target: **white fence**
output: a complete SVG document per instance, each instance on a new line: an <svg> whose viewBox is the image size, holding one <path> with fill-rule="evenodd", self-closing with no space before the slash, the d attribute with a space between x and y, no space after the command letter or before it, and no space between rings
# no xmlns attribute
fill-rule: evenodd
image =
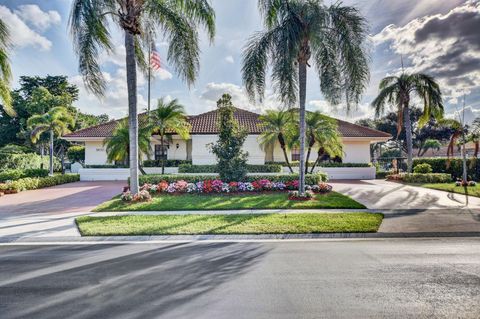
<svg viewBox="0 0 480 319"><path fill-rule="evenodd" d="M81 181L112 181L116 180L125 181L129 178L129 168L82 168L77 171L79 172ZM375 179L375 167L324 167L314 170L324 172L328 174L329 179ZM144 169L147 174L161 174L161 168L155 167L145 167ZM170 174L178 174L178 167L165 167L165 173ZM274 175L277 173L264 173L261 175ZM197 175L216 175L214 174L210 174L202 173ZM288 174L288 168L284 168L284 172ZM298 173L298 166L293 170ZM197 174L192 173L193 176Z"/></svg>

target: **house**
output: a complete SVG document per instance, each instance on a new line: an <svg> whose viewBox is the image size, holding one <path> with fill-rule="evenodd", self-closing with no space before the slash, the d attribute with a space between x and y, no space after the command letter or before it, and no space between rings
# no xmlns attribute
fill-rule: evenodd
<svg viewBox="0 0 480 319"><path fill-rule="evenodd" d="M216 141L218 132L217 125L217 109L187 118L191 126L190 139L185 141L176 135L172 135L172 140L169 145L165 145L162 153L159 136L152 134L152 159L160 159L162 154L166 154L167 159L186 160L191 160L193 164L216 164L216 159L209 151L208 144ZM390 134L337 119L344 146L344 154L343 163L367 163L371 162L370 153L370 144L378 142L385 142L391 138ZM262 164L273 161L284 162L284 156L279 145L275 145L274 149L264 150L260 147L258 139L263 130L259 118L259 114L242 109L236 107L234 115L240 126L248 131L248 135L244 144L244 150L249 153L248 164ZM118 119L103 124L79 130L64 136L65 140L83 143L85 147L85 165L100 165L107 164L107 155L103 144L105 139L111 135L118 123ZM298 149L292 149L289 153L290 160L298 160L299 156Z"/></svg>

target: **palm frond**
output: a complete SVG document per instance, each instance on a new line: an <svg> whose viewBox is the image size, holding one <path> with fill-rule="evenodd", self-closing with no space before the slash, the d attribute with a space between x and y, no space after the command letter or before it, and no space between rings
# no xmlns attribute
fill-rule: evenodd
<svg viewBox="0 0 480 319"><path fill-rule="evenodd" d="M16 112L12 107L12 99L10 93L10 84L12 75L8 56L8 52L10 48L10 34L9 29L5 22L0 19L0 98L3 103L3 107L7 114L11 116L16 116Z"/></svg>

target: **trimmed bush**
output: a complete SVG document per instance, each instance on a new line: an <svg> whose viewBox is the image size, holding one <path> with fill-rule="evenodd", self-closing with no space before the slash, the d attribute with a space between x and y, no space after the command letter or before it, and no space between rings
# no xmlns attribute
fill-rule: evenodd
<svg viewBox="0 0 480 319"><path fill-rule="evenodd" d="M163 181L170 183L175 182L181 180L192 183L195 183L201 181L215 179L219 177L215 175L193 175L171 174L167 174L163 175L159 174L151 174L147 175L143 175L139 176L139 182L141 186L146 183L151 184L157 184ZM240 182L251 182L264 179L268 179L272 182L285 182L294 181L299 179L299 174L282 174L268 175L256 174L254 175L248 175ZM306 184L311 185L316 185L321 182L327 181L329 179L325 173L318 173L316 174L307 174L305 178Z"/></svg>
<svg viewBox="0 0 480 319"><path fill-rule="evenodd" d="M49 156L47 155L43 156L43 161L41 156L35 153L18 154L10 153L0 153L0 170L11 169L18 169L22 170L29 169L37 169L41 168L41 164L43 163L44 168L48 168L49 164ZM54 157L54 171L61 171L61 165L59 160Z"/></svg>
<svg viewBox="0 0 480 319"><path fill-rule="evenodd" d="M78 162L83 163L85 160L85 147L81 145L74 145L70 147L69 147L67 151L67 156L71 163Z"/></svg>
<svg viewBox="0 0 480 319"><path fill-rule="evenodd" d="M190 160L173 160L169 159L171 160L165 160L165 167L178 167L183 164L192 164L192 161ZM161 167L161 160L144 160L142 164L143 167Z"/></svg>
<svg viewBox="0 0 480 319"><path fill-rule="evenodd" d="M43 177L30 178L30 177L18 179L18 180L6 183L0 184L0 191L11 192L18 192L26 190L31 190L49 187L66 183L75 182L80 180L80 176L77 174L67 174L63 175L58 175Z"/></svg>
<svg viewBox="0 0 480 319"><path fill-rule="evenodd" d="M400 174L393 174L386 177L390 180L394 180L409 183L447 183L452 182L452 178L450 174L446 173L430 173L426 174L414 173L408 174L410 173L404 173Z"/></svg>
<svg viewBox="0 0 480 319"><path fill-rule="evenodd" d="M48 175L48 170L44 169L30 169L24 170L14 169L11 169L0 172L0 182L11 181L17 180L22 178L31 177L44 177Z"/></svg>
<svg viewBox="0 0 480 319"><path fill-rule="evenodd" d="M386 171L377 171L376 174L376 179L386 179L390 174L391 176L392 172Z"/></svg>
<svg viewBox="0 0 480 319"><path fill-rule="evenodd" d="M415 166L413 171L416 173L425 174L432 173L432 168L430 164L426 163L422 163Z"/></svg>
<svg viewBox="0 0 480 319"><path fill-rule="evenodd" d="M201 165L181 164L179 167L179 173L218 173L216 165ZM282 166L277 164L272 165L247 165L247 171L250 173L278 173L282 172Z"/></svg>
<svg viewBox="0 0 480 319"><path fill-rule="evenodd" d="M447 158L418 158L413 161L414 168L419 164L428 163L432 168L432 173L447 173L452 175L453 179L462 178L463 165L461 158L452 158L450 161L450 165L447 169ZM472 159L467 159L467 171L469 180L480 180L480 160Z"/></svg>
<svg viewBox="0 0 480 319"><path fill-rule="evenodd" d="M316 167L370 167L373 165L370 163L340 163L334 162L328 163L330 162L325 162L317 165ZM287 166L286 162L267 162L264 164L269 165L276 165ZM300 166L298 161L295 161L290 163L292 167L296 167ZM314 162L309 162L309 168L313 167Z"/></svg>

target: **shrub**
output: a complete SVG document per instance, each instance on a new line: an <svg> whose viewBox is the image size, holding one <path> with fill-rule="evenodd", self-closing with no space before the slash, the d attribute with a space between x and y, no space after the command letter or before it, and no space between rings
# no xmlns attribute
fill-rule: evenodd
<svg viewBox="0 0 480 319"><path fill-rule="evenodd" d="M424 174L414 173L408 174L410 173L404 173L400 174L393 174L386 177L390 180L402 181L408 183L447 183L452 181L452 178L450 174L442 173L430 173Z"/></svg>
<svg viewBox="0 0 480 319"><path fill-rule="evenodd" d="M71 163L78 162L83 163L85 160L85 147L81 145L72 145L74 146L70 146L67 151L67 156Z"/></svg>
<svg viewBox="0 0 480 319"><path fill-rule="evenodd" d="M448 160L447 158L418 158L413 161L414 167L419 164L426 163L430 164L432 168L432 173L446 173L451 174L453 179L462 178L463 167L462 158L451 158L449 167L447 164ZM468 178L471 180L480 180L480 161L475 159L467 159L467 168Z"/></svg>
<svg viewBox="0 0 480 319"><path fill-rule="evenodd" d="M168 159L170 160L165 160L165 167L179 167L180 165L187 164L192 164L192 161L190 160L174 160ZM161 160L144 160L142 164L143 167L161 167Z"/></svg>
<svg viewBox="0 0 480 319"><path fill-rule="evenodd" d="M426 163L420 163L422 164L417 164L414 168L414 173L425 174L432 173L432 168L430 164Z"/></svg>
<svg viewBox="0 0 480 319"><path fill-rule="evenodd" d="M61 184L79 181L80 177L78 174L67 174L63 175L58 175L43 177L38 177L30 178L30 177L18 179L18 180L0 184L0 191L9 191L18 192L26 190L31 190L36 189L53 186Z"/></svg>
<svg viewBox="0 0 480 319"><path fill-rule="evenodd" d="M211 180L216 178L216 176L208 175L193 175L171 174L166 174L164 175L158 174L139 175L139 182L141 185L146 184L158 184L163 181L170 183L175 182L179 180L183 180L189 183L203 182L205 180ZM269 180L272 182L289 182L298 181L300 175L296 174L281 174L269 175L256 174L245 176L240 182L251 182L263 179ZM323 181L327 181L329 177L324 173L318 173L314 174L307 174L305 178L306 184L312 185L316 185Z"/></svg>
<svg viewBox="0 0 480 319"><path fill-rule="evenodd" d="M43 162L43 167L47 168L49 165L49 159L48 155L43 156L43 161L41 156L35 153L18 154L12 153L0 153L0 170L11 169L18 169L22 170L29 169L40 169ZM60 161L56 158L54 158L54 171L60 171L61 169Z"/></svg>
<svg viewBox="0 0 480 319"><path fill-rule="evenodd" d="M313 199L314 195L314 194L311 190L307 190L304 194L302 194L298 191L289 191L288 195L288 199L293 200L308 200Z"/></svg>
<svg viewBox="0 0 480 319"><path fill-rule="evenodd" d="M393 173L389 171L377 171L376 174L376 179L385 179L390 175Z"/></svg>
<svg viewBox="0 0 480 319"><path fill-rule="evenodd" d="M218 173L216 165L202 165L180 164L178 173ZM278 173L282 172L282 166L277 164L272 164L268 165L247 165L247 171L250 173Z"/></svg>
<svg viewBox="0 0 480 319"><path fill-rule="evenodd" d="M11 181L12 181L27 177L44 177L48 175L48 170L42 169L30 169L24 170L14 169L11 169L0 172L0 182Z"/></svg>

